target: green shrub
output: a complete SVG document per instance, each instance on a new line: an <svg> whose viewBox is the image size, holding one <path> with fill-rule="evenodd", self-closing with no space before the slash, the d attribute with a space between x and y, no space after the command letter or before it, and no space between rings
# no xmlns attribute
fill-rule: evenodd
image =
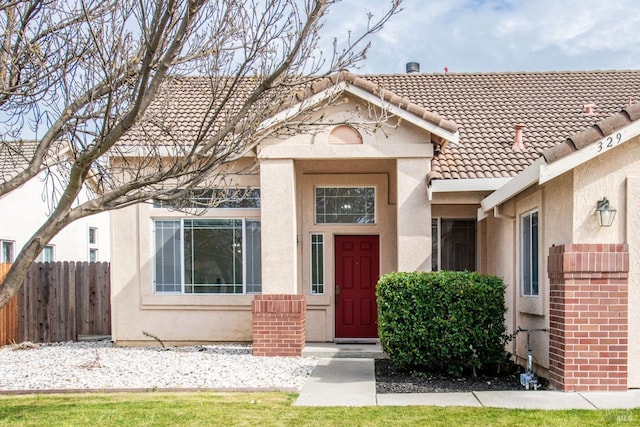
<svg viewBox="0 0 640 427"><path fill-rule="evenodd" d="M483 369L490 365L504 360L504 347L509 338L505 328L504 315L506 311L504 293L506 284L498 277L471 272L441 271L425 273L392 273L382 276L377 285L378 325L381 344L393 363L400 368L410 370L444 371L454 375L461 375L465 368Z"/></svg>

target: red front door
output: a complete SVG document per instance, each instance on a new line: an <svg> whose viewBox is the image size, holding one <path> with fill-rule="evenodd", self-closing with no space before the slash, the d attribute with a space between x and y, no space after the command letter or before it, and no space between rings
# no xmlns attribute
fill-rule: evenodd
<svg viewBox="0 0 640 427"><path fill-rule="evenodd" d="M377 338L377 309L375 293L375 287L379 277L379 236L335 236L335 267L336 275L335 280L336 338Z"/></svg>

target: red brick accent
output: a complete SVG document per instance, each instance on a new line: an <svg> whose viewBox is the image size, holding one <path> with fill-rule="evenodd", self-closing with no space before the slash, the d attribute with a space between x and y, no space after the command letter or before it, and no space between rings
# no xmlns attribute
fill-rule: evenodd
<svg viewBox="0 0 640 427"><path fill-rule="evenodd" d="M549 380L552 387L568 391L610 391L627 389L628 353L628 286L629 256L627 244L568 244L549 248L548 271L550 282L550 313Z"/></svg>
<svg viewBox="0 0 640 427"><path fill-rule="evenodd" d="M253 356L300 356L305 344L306 320L306 303L303 295L256 295L252 303L253 323Z"/></svg>

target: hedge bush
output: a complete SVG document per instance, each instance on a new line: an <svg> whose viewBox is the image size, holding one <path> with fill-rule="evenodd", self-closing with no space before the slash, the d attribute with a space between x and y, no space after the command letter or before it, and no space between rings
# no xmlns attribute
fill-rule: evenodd
<svg viewBox="0 0 640 427"><path fill-rule="evenodd" d="M510 338L506 333L504 318L506 310L504 293L506 284L499 278L472 272L439 271L424 273L392 273L384 275L377 284L377 295L379 336L383 349L398 368L409 370L442 371L461 376L465 368L482 369L504 360L505 345Z"/></svg>

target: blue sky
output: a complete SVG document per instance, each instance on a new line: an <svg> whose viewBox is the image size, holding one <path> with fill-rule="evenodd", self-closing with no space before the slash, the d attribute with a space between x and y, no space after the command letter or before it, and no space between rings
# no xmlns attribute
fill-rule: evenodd
<svg viewBox="0 0 640 427"><path fill-rule="evenodd" d="M443 72L446 66L452 72L577 70L612 69L640 69L640 3L636 0L404 0L402 12L392 18L382 31L374 36L369 56L357 73L404 73L406 61L420 62L422 73ZM388 5L388 0L342 0L329 14L324 34L342 37L350 30L356 31L366 26L366 13L370 12L379 17Z"/></svg>

